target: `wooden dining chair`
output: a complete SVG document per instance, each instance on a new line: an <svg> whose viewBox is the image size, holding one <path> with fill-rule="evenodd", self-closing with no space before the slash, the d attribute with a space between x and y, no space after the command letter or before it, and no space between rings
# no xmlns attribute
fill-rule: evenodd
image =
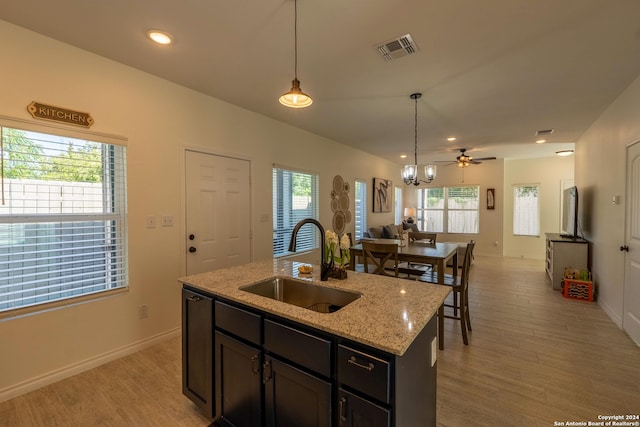
<svg viewBox="0 0 640 427"><path fill-rule="evenodd" d="M401 273L411 276L420 276L429 270L433 270L433 265L431 264L414 262L407 262L405 263L401 263L399 268ZM431 244L435 245L437 236L437 233L427 232L419 232L410 231L408 234L408 238L409 242L416 242L422 244Z"/></svg>
<svg viewBox="0 0 640 427"><path fill-rule="evenodd" d="M398 244L394 243L379 243L362 241L362 243L364 270L365 273L369 273L395 277L398 277ZM391 271L395 274L390 274Z"/></svg>
<svg viewBox="0 0 640 427"><path fill-rule="evenodd" d="M472 332L469 308L469 276L475 241L473 240L467 244L467 248L462 266L462 272L454 277L450 275L445 275L444 281L444 285L452 287L452 304L446 302L442 304L438 311L439 333L439 348L444 350L444 339L443 332L444 318L454 319L460 321L462 337L465 345L469 344L467 331ZM430 272L423 275L419 280L431 283L437 283L437 273Z"/></svg>
<svg viewBox="0 0 640 427"><path fill-rule="evenodd" d="M436 243L437 235L437 233L427 232L413 232L413 231L408 233L408 237L410 242L412 241L421 240L427 241L429 243Z"/></svg>

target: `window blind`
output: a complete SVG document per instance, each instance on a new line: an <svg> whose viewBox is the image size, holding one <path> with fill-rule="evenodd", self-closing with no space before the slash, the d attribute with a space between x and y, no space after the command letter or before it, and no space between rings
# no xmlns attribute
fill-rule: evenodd
<svg viewBox="0 0 640 427"><path fill-rule="evenodd" d="M424 231L469 234L477 234L479 230L479 186L462 186L460 187L434 187L419 189L418 194L418 220L419 228Z"/></svg>
<svg viewBox="0 0 640 427"><path fill-rule="evenodd" d="M127 286L126 173L126 154L124 146L103 143L0 126L0 145L2 192L0 207L0 311L4 311L62 300Z"/></svg>
<svg viewBox="0 0 640 427"><path fill-rule="evenodd" d="M462 187L447 187L447 207L448 211L447 222L448 233L456 233L475 234L479 232L479 187L475 186L466 186Z"/></svg>
<svg viewBox="0 0 640 427"><path fill-rule="evenodd" d="M513 234L524 236L540 236L540 217L539 194L539 186L534 184L528 184L526 185L515 185L514 188Z"/></svg>
<svg viewBox="0 0 640 427"><path fill-rule="evenodd" d="M395 187L395 209L394 216L395 224L401 224L403 221L403 210L402 205L403 207L402 198L402 188L400 187Z"/></svg>
<svg viewBox="0 0 640 427"><path fill-rule="evenodd" d="M288 249L293 229L300 220L307 218L319 219L319 202L318 175L273 166L273 249L274 257L291 254ZM306 224L298 231L296 251L308 251L319 247L319 242L317 228L310 224Z"/></svg>
<svg viewBox="0 0 640 427"><path fill-rule="evenodd" d="M364 233L367 229L367 187L366 182L359 180L355 180L355 239L359 240L364 237Z"/></svg>
<svg viewBox="0 0 640 427"><path fill-rule="evenodd" d="M436 232L445 232L444 217L445 208L444 187L433 187L418 190L418 216L417 221L419 229L423 231Z"/></svg>

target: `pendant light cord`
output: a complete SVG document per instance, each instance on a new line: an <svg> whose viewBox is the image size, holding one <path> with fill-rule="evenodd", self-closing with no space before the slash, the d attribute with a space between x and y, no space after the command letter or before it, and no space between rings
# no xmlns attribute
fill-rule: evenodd
<svg viewBox="0 0 640 427"><path fill-rule="evenodd" d="M414 98L415 104L414 102L415 107L414 126L414 161L417 168L418 161L417 163L417 122L418 118L417 113L417 101L418 97L417 96Z"/></svg>
<svg viewBox="0 0 640 427"><path fill-rule="evenodd" d="M296 80L297 78L297 0L294 0L294 76Z"/></svg>

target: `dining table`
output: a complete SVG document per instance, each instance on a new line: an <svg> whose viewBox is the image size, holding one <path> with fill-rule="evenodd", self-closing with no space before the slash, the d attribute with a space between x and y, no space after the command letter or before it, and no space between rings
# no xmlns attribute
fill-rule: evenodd
<svg viewBox="0 0 640 427"><path fill-rule="evenodd" d="M442 242L433 242L417 240L407 242L397 239L366 239L366 241L377 243L398 243L398 261L429 264L434 265L437 270L437 284L443 285L445 278L445 267L450 260L453 268L451 276L454 281L458 271L458 243ZM355 270L356 257L363 257L362 243L358 243L350 247L350 269Z"/></svg>

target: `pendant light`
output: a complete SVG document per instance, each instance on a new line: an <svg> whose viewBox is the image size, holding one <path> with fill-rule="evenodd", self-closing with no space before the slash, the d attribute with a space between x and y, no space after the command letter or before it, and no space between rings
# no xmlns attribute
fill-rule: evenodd
<svg viewBox="0 0 640 427"><path fill-rule="evenodd" d="M312 98L301 90L300 86L300 82L297 77L297 0L294 0L294 79L292 82L292 86L291 90L285 93L279 98L279 102L286 107L295 108L302 108L310 106L313 102Z"/></svg>
<svg viewBox="0 0 640 427"><path fill-rule="evenodd" d="M418 186L421 182L430 183L436 178L436 165L429 164L424 167L425 175L425 180L418 179L417 145L417 100L423 95L420 93L414 93L410 95L410 99L414 100L414 114L415 118L414 125L414 164L406 165L403 168L402 173L402 177L405 184Z"/></svg>

